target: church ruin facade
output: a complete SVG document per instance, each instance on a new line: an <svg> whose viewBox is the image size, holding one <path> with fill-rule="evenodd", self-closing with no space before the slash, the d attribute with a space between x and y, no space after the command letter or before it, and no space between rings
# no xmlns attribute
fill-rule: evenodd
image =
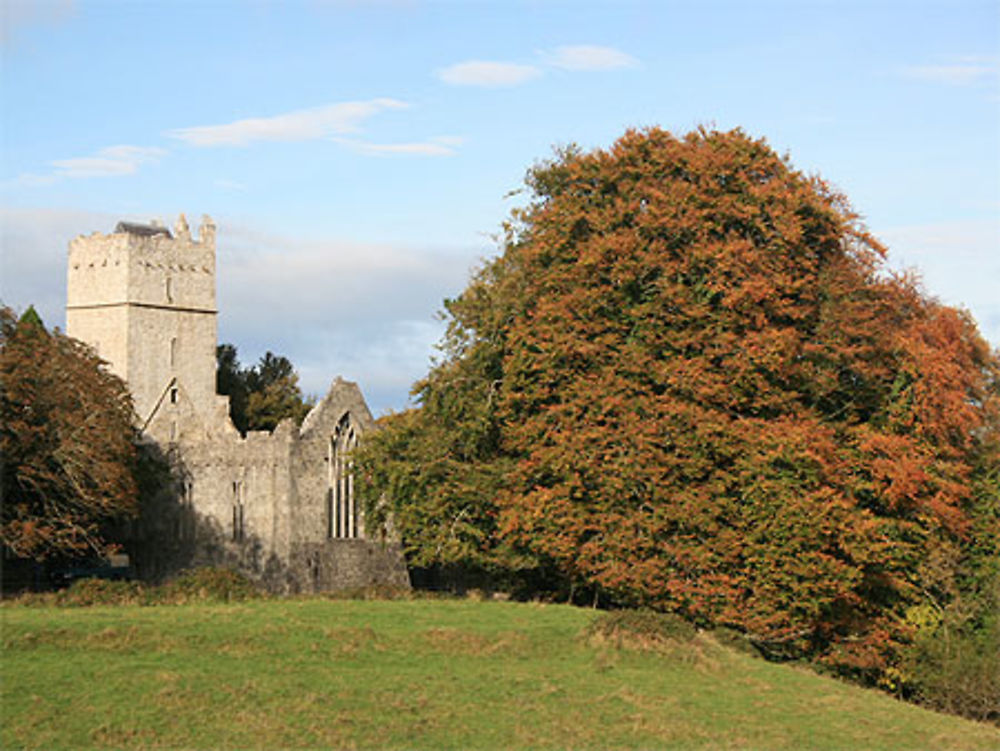
<svg viewBox="0 0 1000 751"><path fill-rule="evenodd" d="M337 378L300 426L286 419L272 433L252 431L242 436L230 420L228 397L216 394L217 333L215 224L205 216L195 237L182 214L172 231L161 225L120 222L113 233L77 237L70 244L68 257L67 334L90 345L130 387L143 439L168 462L172 479L159 485L154 498L143 498L143 513L129 535L133 556L142 576L157 579L182 568L200 565L226 565L237 568L274 591L326 591L374 585L409 586L400 547L380 530L368 530L356 495L350 455L359 440L374 424L358 385Z"/></svg>

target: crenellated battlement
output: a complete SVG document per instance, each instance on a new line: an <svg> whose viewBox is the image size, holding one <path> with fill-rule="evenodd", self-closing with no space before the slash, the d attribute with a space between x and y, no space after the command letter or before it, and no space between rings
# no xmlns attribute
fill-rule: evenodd
<svg viewBox="0 0 1000 751"><path fill-rule="evenodd" d="M197 239L192 237L186 218L182 213L178 218L172 234L159 220L153 220L148 224L120 221L112 233L103 233L96 231L88 235L81 235L71 241L69 251L71 262L91 262L105 255L126 250L139 251L157 256L167 256L175 254L179 257L209 253L214 256L215 250L216 224L208 215L203 216Z"/></svg>
<svg viewBox="0 0 1000 751"><path fill-rule="evenodd" d="M299 428L290 419L280 423L273 432L252 431L241 437L229 418L228 397L216 395L215 223L205 216L195 236L182 214L170 230L157 221L146 224L120 222L111 233L80 236L71 242L68 257L67 333L91 345L130 386L143 439L158 445L174 465L176 484L162 484L150 506L164 512L145 519L136 544L145 557L145 575L152 576L201 563L235 565L277 591L318 591L383 583L406 587L408 580L399 545L367 539L363 512L355 497L350 453L361 434L375 426L358 385L337 379Z"/></svg>
<svg viewBox="0 0 1000 751"><path fill-rule="evenodd" d="M131 304L215 311L215 224L209 216L203 217L197 239L192 237L186 219L182 213L175 224L173 233L156 220L148 224L119 222L114 232L107 234L98 232L76 238L70 242L67 285L69 310L98 305Z"/></svg>
<svg viewBox="0 0 1000 751"><path fill-rule="evenodd" d="M196 238L192 234L183 213L171 230L155 220L147 224L121 221L110 234L96 232L70 241L67 276L67 333L92 344L115 372L129 381L140 417L146 418L161 400L170 383L179 384L190 396L197 412L206 413L214 409L216 325L215 258L216 223L208 216L203 217Z"/></svg>

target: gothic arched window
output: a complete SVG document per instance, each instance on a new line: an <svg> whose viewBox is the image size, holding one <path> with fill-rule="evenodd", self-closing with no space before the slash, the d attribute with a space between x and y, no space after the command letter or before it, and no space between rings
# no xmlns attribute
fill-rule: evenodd
<svg viewBox="0 0 1000 751"><path fill-rule="evenodd" d="M362 527L359 510L356 505L354 495L353 464L349 455L357 444L357 434L348 412L340 421L330 439L328 450L327 527L327 537L331 539L347 539L360 537Z"/></svg>

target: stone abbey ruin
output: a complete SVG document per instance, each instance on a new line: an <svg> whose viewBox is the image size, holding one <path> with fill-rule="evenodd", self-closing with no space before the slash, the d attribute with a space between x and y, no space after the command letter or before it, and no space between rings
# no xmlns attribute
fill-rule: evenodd
<svg viewBox="0 0 1000 751"><path fill-rule="evenodd" d="M357 385L337 378L300 427L286 419L272 433L251 431L242 437L230 420L228 397L216 394L216 357L217 335L215 224L206 215L195 238L182 214L172 231L161 225L120 222L112 234L95 233L72 240L68 252L67 333L93 347L131 389L142 437L170 465L171 479L160 484L155 498L143 498L143 515L125 533L141 577L155 579L180 569L200 565L226 565L237 568L275 592L324 591L372 585L409 586L400 546L382 531L367 530L360 506L355 499L350 450L373 425L373 419Z"/></svg>

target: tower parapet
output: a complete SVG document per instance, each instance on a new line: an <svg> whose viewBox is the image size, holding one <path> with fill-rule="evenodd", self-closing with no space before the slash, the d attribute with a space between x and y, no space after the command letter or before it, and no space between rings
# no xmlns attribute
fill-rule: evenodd
<svg viewBox="0 0 1000 751"><path fill-rule="evenodd" d="M95 347L99 355L110 363L111 369L129 384L140 420L146 422L163 399L177 398L183 392L198 412L209 413L215 406L216 295L215 290L215 225L209 217L204 217L197 241L192 238L182 214L173 233L159 222L144 224L120 221L112 234L95 233L75 238L70 244L67 283L67 333Z"/></svg>
<svg viewBox="0 0 1000 751"><path fill-rule="evenodd" d="M130 387L144 437L160 447L171 464L174 479L157 484L127 545L143 577L155 578L194 565L234 565L275 591L319 591L384 583L407 587L408 579L400 547L394 541L372 539L356 497L351 453L360 436L375 426L358 385L335 379L328 394L310 412L300 429L289 418L271 433L253 432L241 437L230 422L227 397L216 395L215 223L205 216L195 236L182 214L170 229L160 223L119 223L111 234L96 233L74 239L69 248L67 333L92 345Z"/></svg>
<svg viewBox="0 0 1000 751"><path fill-rule="evenodd" d="M174 232L177 238L182 241L189 242L191 238L190 231L187 220L184 214L182 212L178 217L174 227Z"/></svg>

